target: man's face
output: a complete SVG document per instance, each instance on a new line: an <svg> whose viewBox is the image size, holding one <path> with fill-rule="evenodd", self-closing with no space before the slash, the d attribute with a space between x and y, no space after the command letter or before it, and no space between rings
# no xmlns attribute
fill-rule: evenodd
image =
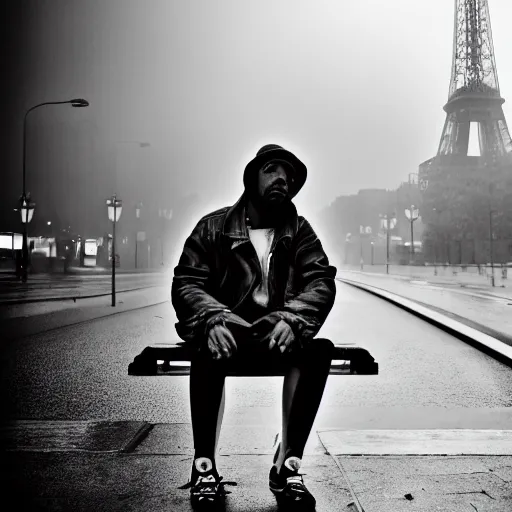
<svg viewBox="0 0 512 512"><path fill-rule="evenodd" d="M290 186L293 182L293 168L285 162L277 161L273 161L266 164L258 171L257 194L260 199L269 205L278 205L289 199L289 190Z"/></svg>

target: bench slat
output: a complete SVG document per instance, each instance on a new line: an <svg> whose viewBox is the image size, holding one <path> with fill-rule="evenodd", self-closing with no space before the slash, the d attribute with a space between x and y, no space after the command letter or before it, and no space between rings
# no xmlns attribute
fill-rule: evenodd
<svg viewBox="0 0 512 512"><path fill-rule="evenodd" d="M137 376L177 376L190 375L190 361L194 354L188 347L181 345L159 344L146 347L129 365L127 374ZM330 371L330 375L378 375L378 364L367 350L352 344L335 344ZM280 365L263 363L259 358L256 363L250 360L238 360L236 365L228 369L227 376L284 376L285 369Z"/></svg>

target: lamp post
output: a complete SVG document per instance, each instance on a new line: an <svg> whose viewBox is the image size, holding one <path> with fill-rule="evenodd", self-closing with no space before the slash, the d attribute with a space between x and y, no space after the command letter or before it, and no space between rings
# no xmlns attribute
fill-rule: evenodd
<svg viewBox="0 0 512 512"><path fill-rule="evenodd" d="M493 185L491 182L489 185L489 219L490 241L490 252L491 274L491 283L492 287L495 287L495 282L494 261L494 245L493 238L494 234L493 223L493 214L492 203Z"/></svg>
<svg viewBox="0 0 512 512"><path fill-rule="evenodd" d="M165 221L171 220L173 215L173 209L159 209L159 218L161 219L160 234L160 238L161 260L161 267L163 267L164 263L163 237L165 232L164 226L166 226Z"/></svg>
<svg viewBox="0 0 512 512"><path fill-rule="evenodd" d="M379 215L381 222L381 229L385 230L386 234L386 274L389 274L389 256L390 236L390 232L396 225L397 220L395 216L390 217L390 214L381 214Z"/></svg>
<svg viewBox="0 0 512 512"><path fill-rule="evenodd" d="M374 241L371 241L371 264L373 267L374 263Z"/></svg>
<svg viewBox="0 0 512 512"><path fill-rule="evenodd" d="M86 107L90 105L87 100L79 98L63 101L43 102L32 107L27 110L24 117L23 132L23 142L22 179L22 201L27 198L26 187L26 165L27 143L26 144L27 136L27 122L28 114L38 108L43 106L50 105L70 104L76 108ZM22 220L23 226L23 238L22 259L23 257L22 266L23 267L22 278L23 282L26 282L27 278L28 253L27 240L27 225L30 220L26 221Z"/></svg>
<svg viewBox="0 0 512 512"><path fill-rule="evenodd" d="M435 239L434 246L434 275L437 276L438 274L437 266L438 258L438 250L439 232L439 228L440 224L439 220L440 218L441 210L437 209L438 208L433 208L433 211L436 215Z"/></svg>
<svg viewBox="0 0 512 512"><path fill-rule="evenodd" d="M345 252L344 263L347 264L348 262L349 248L352 241L352 235L350 232L346 234L345 241Z"/></svg>
<svg viewBox="0 0 512 512"><path fill-rule="evenodd" d="M27 282L27 269L29 260L28 253L28 245L27 228L27 224L31 222L34 212L35 207L35 203L31 202L30 195L23 194L20 198L20 206L19 210L21 215L21 219L23 226L22 256L21 265L21 277L23 282Z"/></svg>
<svg viewBox="0 0 512 512"><path fill-rule="evenodd" d="M414 261L414 232L413 227L414 223L419 217L419 210L412 204L409 209L405 209L405 214L410 223L411 235L411 263L415 262Z"/></svg>
<svg viewBox="0 0 512 512"><path fill-rule="evenodd" d="M135 245L135 269L139 268L138 267L138 252L139 232L138 227L140 216L141 218L141 211L143 206L142 202L139 202L136 206L135 212L136 214L136 220L137 228L136 226Z"/></svg>
<svg viewBox="0 0 512 512"><path fill-rule="evenodd" d="M364 268L363 244L363 237L365 236L369 236L372 234L372 230L371 226L364 226L360 225L360 266L362 271Z"/></svg>
<svg viewBox="0 0 512 512"><path fill-rule="evenodd" d="M491 284L493 288L495 285L494 256L494 243L493 239L494 237L493 214L494 214L493 207L493 200L494 184L493 180L497 173L497 166L498 166L496 145L495 141L492 145L491 162L486 161L486 167L491 167L490 172L487 173L487 176L490 176L489 189L489 226L490 248L491 277Z"/></svg>
<svg viewBox="0 0 512 512"><path fill-rule="evenodd" d="M115 271L116 263L115 259L116 235L115 227L121 215L122 209L122 201L118 199L115 194L110 198L106 202L108 209L108 215L109 219L112 223L113 227L112 248L111 252L112 268L112 307L116 306L115 287Z"/></svg>

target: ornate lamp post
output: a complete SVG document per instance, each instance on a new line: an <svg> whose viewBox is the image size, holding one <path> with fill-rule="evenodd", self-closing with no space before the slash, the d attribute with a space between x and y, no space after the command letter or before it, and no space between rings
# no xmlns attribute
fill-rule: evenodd
<svg viewBox="0 0 512 512"><path fill-rule="evenodd" d="M70 104L74 107L79 108L89 106L89 102L85 99L77 98L74 99L63 101L43 102L32 107L27 110L24 117L23 134L23 151L22 170L23 174L22 183L22 203L27 198L26 187L26 165L27 143L26 145L27 122L28 114L37 108L48 105ZM23 237L22 259L23 258L22 262L23 270L22 277L24 283L27 279L28 251L27 242L27 225L30 220L26 221L23 221L23 206L22 209ZM28 219L28 209L26 218Z"/></svg>
<svg viewBox="0 0 512 512"><path fill-rule="evenodd" d="M112 248L111 252L112 268L112 307L116 306L115 287L115 274L116 260L115 256L116 254L115 250L116 244L116 232L115 230L116 222L118 222L121 215L122 209L122 201L118 199L115 194L110 198L106 202L108 209L108 218L112 223L113 227Z"/></svg>
<svg viewBox="0 0 512 512"><path fill-rule="evenodd" d="M366 226L360 225L360 267L362 271L364 269L364 265L363 244L363 237L367 237L371 236L372 232L372 230L371 226Z"/></svg>
<svg viewBox="0 0 512 512"><path fill-rule="evenodd" d="M413 205L411 205L411 207L407 209L405 209L405 214L410 223L411 233L411 263L415 262L414 261L414 233L413 226L415 221L418 220L419 216L419 210Z"/></svg>
<svg viewBox="0 0 512 512"><path fill-rule="evenodd" d="M390 235L390 231L396 226L397 220L394 214L391 218L389 214L380 214L380 223L381 229L385 230L386 234L386 273L389 274L389 255Z"/></svg>
<svg viewBox="0 0 512 512"><path fill-rule="evenodd" d="M28 255L28 247L27 228L27 224L31 222L34 213L35 207L35 203L31 202L30 197L24 194L20 198L20 206L19 210L21 215L21 219L23 226L22 258L22 281L25 282L27 281L27 269L29 260Z"/></svg>

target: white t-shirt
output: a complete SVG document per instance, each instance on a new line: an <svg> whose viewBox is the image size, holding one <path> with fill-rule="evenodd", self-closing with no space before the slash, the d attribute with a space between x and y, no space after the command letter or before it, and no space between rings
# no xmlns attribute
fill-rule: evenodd
<svg viewBox="0 0 512 512"><path fill-rule="evenodd" d="M270 251L274 236L274 229L270 228L260 229L252 229L248 227L249 236L257 254L260 264L262 272L262 281L253 293L253 300L258 304L264 307L268 305L269 298L268 285L268 279L270 255Z"/></svg>

